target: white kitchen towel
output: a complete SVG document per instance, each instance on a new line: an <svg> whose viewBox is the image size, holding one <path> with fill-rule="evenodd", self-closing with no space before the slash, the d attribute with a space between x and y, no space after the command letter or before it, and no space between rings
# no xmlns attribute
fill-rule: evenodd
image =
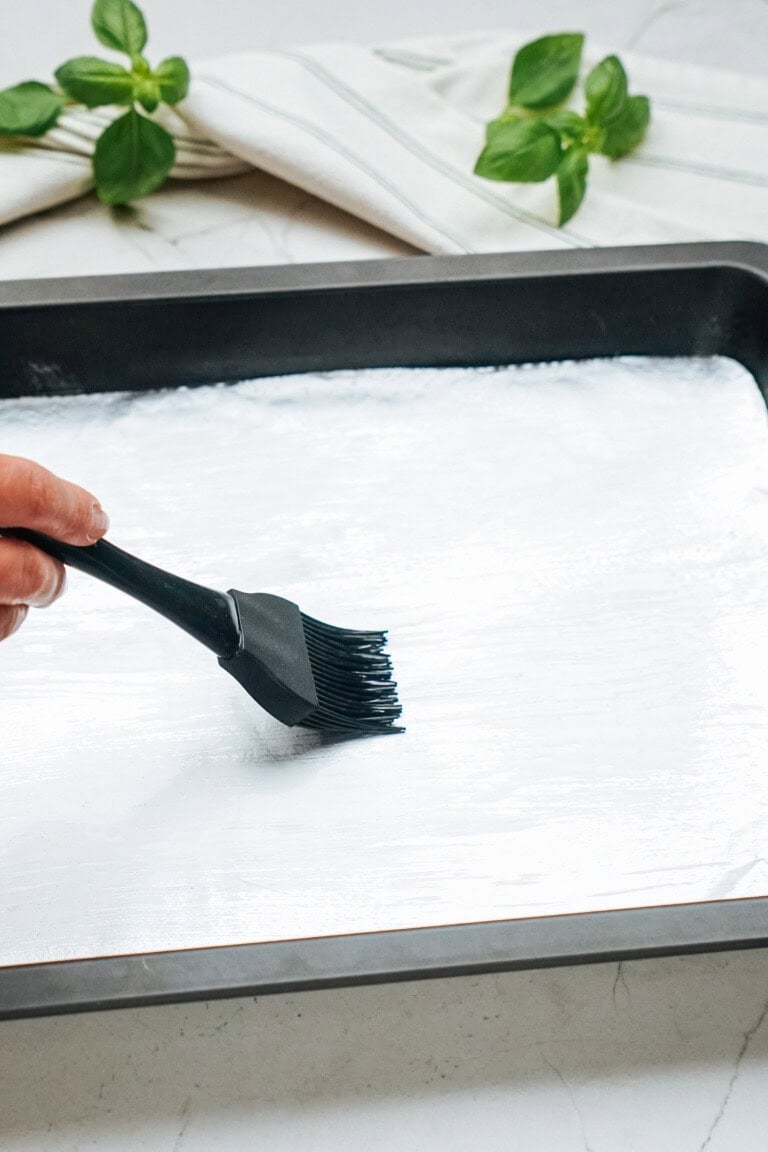
<svg viewBox="0 0 768 1152"><path fill-rule="evenodd" d="M74 108L63 113L55 127L41 138L18 141L0 138L0 225L49 208L88 193L93 185L90 159L97 139L108 123L126 109L96 109ZM172 175L177 178L200 178L229 175L248 170L251 166L211 142L193 137L184 121L168 108L163 108L157 117L174 135L177 152Z"/></svg>
<svg viewBox="0 0 768 1152"><path fill-rule="evenodd" d="M370 48L341 44L260 53L252 52L192 64L192 86L185 100L167 120L178 140L178 159L172 176L186 178L224 175L256 166L307 190L430 253L454 253L715 239L768 240L768 82L757 77L698 68L622 52L632 90L651 98L652 121L646 140L632 156L617 162L591 157L588 192L583 206L565 228L557 228L555 181L539 185L501 184L476 177L471 170L483 142L483 123L503 108L511 58L528 36L492 34ZM6 146L0 153L0 224L76 196L90 188L87 160L94 138L114 111L70 111L58 127L40 141ZM583 72L608 51L588 43ZM584 100L578 89L571 104Z"/></svg>

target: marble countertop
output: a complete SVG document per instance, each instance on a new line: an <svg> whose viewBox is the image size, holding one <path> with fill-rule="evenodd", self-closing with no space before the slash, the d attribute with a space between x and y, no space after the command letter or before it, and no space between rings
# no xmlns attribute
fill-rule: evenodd
<svg viewBox="0 0 768 1152"><path fill-rule="evenodd" d="M0 1024L0 1148L5 1152L210 1152L269 1147L271 1151L350 1149L462 1149L479 1142L489 1152L543 1147L549 1151L760 1152L766 1147L765 1102L768 1085L768 951L745 952L224 1001ZM255 173L199 185L171 185L117 222L92 197L0 230L0 278L13 278L409 255L408 246L271 177ZM421 5L288 1L269 13L245 0L222 0L213 20L209 5L189 0L181 27L174 0L146 0L152 42L158 53L182 52L193 58L249 45L264 47L323 38L375 41L510 25L539 35L544 17L536 0L423 0ZM685 61L764 74L768 32L766 0L550 0L546 28L577 26L617 51L628 47ZM81 52L90 3L37 0L13 13L14 34L0 44L2 83L48 73L64 56Z"/></svg>

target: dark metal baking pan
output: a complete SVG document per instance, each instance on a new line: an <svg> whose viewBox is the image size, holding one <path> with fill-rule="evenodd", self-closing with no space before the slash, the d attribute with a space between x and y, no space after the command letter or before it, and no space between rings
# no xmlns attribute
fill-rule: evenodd
<svg viewBox="0 0 768 1152"><path fill-rule="evenodd" d="M0 398L57 395L110 390L143 390L309 371L359 367L485 365L628 355L677 356L725 355L741 362L753 375L765 398L768 387L768 247L725 243L551 253L535 253L0 283ZM768 896L263 943L30 964L0 968L0 1018L193 999L768 945Z"/></svg>

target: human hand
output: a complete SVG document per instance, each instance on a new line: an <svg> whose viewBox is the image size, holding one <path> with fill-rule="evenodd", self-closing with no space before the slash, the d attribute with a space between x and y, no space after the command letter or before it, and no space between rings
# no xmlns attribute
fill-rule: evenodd
<svg viewBox="0 0 768 1152"><path fill-rule="evenodd" d="M96 498L84 489L60 479L41 466L27 459L0 454L0 527L23 527L41 532L71 544L85 546L93 544L108 530L108 519ZM49 605L61 595L65 585L65 571L63 565L26 542L0 537L0 640L5 639L18 629L26 617L29 606L42 607Z"/></svg>

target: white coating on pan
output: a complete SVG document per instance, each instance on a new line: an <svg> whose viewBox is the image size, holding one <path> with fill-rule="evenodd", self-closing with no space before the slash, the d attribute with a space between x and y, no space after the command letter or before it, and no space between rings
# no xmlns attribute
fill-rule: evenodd
<svg viewBox="0 0 768 1152"><path fill-rule="evenodd" d="M112 517L111 539L146 559L213 586L278 592L323 620L352 627L388 627L407 734L334 744L279 725L256 707L206 650L142 606L76 572L61 604L31 617L17 637L0 647L0 964L751 895L768 892L768 442L764 404L750 375L728 360L626 360L494 370L392 370L307 376L149 395L7 401L0 404L0 450L30 456L97 492Z"/></svg>

